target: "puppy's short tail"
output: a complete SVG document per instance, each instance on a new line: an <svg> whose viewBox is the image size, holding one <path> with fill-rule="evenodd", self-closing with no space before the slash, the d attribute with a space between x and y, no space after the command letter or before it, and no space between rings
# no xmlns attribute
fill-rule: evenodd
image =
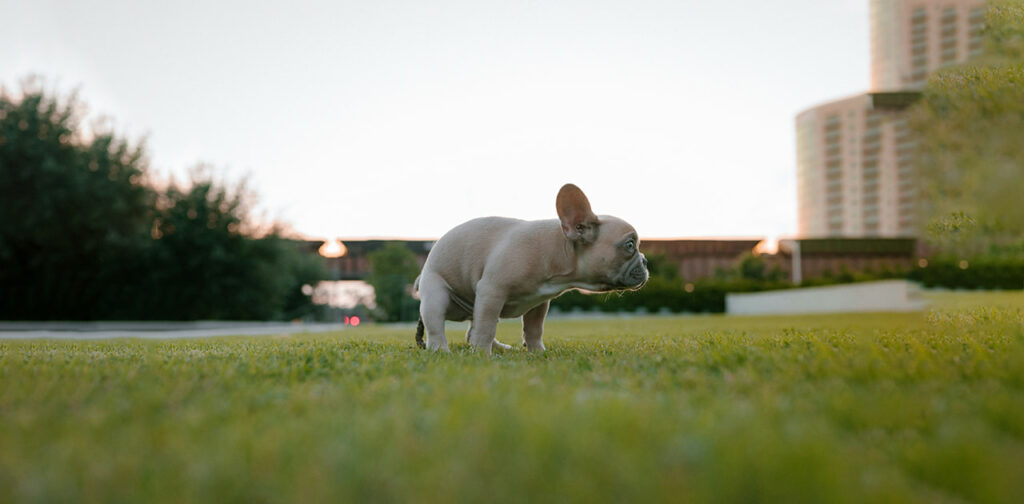
<svg viewBox="0 0 1024 504"><path fill-rule="evenodd" d="M418 323L416 328L415 337L416 345L420 348L425 348L424 337L424 324L422 318L419 318Z"/></svg>

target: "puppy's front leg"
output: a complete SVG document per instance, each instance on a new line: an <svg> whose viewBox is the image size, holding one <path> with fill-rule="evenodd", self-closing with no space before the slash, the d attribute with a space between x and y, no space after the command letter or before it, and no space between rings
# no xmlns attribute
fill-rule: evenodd
<svg viewBox="0 0 1024 504"><path fill-rule="evenodd" d="M486 354L490 354L495 337L498 320L506 298L505 293L501 290L481 279L477 286L474 304L474 312L469 341L472 346L482 351Z"/></svg>
<svg viewBox="0 0 1024 504"><path fill-rule="evenodd" d="M546 301L525 313L522 318L523 324L523 341L528 350L533 351L543 351L545 348L542 342L543 325L549 307L550 301Z"/></svg>
<svg viewBox="0 0 1024 504"><path fill-rule="evenodd" d="M505 344L495 339L494 338L492 345L492 351L503 351L512 349L511 345ZM472 321L470 321L470 325L467 329L465 340L469 344L471 340L472 328Z"/></svg>

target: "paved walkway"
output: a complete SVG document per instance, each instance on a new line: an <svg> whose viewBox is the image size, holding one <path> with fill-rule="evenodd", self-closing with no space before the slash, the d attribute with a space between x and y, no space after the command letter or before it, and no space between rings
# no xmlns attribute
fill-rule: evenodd
<svg viewBox="0 0 1024 504"><path fill-rule="evenodd" d="M345 324L313 323L251 322L0 322L0 340L19 339L41 339L86 340L122 338L163 339L198 338L221 336L249 335L284 335L304 333L316 333L345 330Z"/></svg>

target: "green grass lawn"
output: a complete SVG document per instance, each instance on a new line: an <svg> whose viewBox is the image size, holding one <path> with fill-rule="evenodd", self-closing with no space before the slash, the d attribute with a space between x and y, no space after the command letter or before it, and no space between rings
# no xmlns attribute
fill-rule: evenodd
<svg viewBox="0 0 1024 504"><path fill-rule="evenodd" d="M367 502L546 502L1019 502L1024 492L1024 319L1020 294L995 295L975 303L957 301L955 292L930 313L786 317L654 317L548 321L545 337L549 352L535 356L518 349L487 359L468 351L456 325L449 326L454 354L439 355L413 349L412 326L364 327L327 335L163 341L0 341L0 502ZM519 328L502 323L498 339L515 344Z"/></svg>

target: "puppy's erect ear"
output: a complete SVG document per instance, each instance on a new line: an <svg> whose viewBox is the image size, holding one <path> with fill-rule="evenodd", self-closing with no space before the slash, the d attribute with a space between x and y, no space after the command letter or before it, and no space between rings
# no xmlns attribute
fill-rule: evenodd
<svg viewBox="0 0 1024 504"><path fill-rule="evenodd" d="M595 241L598 233L598 218L592 211L589 201L580 188L573 184L565 184L560 190L556 199L556 208L563 232L568 239L586 244Z"/></svg>

